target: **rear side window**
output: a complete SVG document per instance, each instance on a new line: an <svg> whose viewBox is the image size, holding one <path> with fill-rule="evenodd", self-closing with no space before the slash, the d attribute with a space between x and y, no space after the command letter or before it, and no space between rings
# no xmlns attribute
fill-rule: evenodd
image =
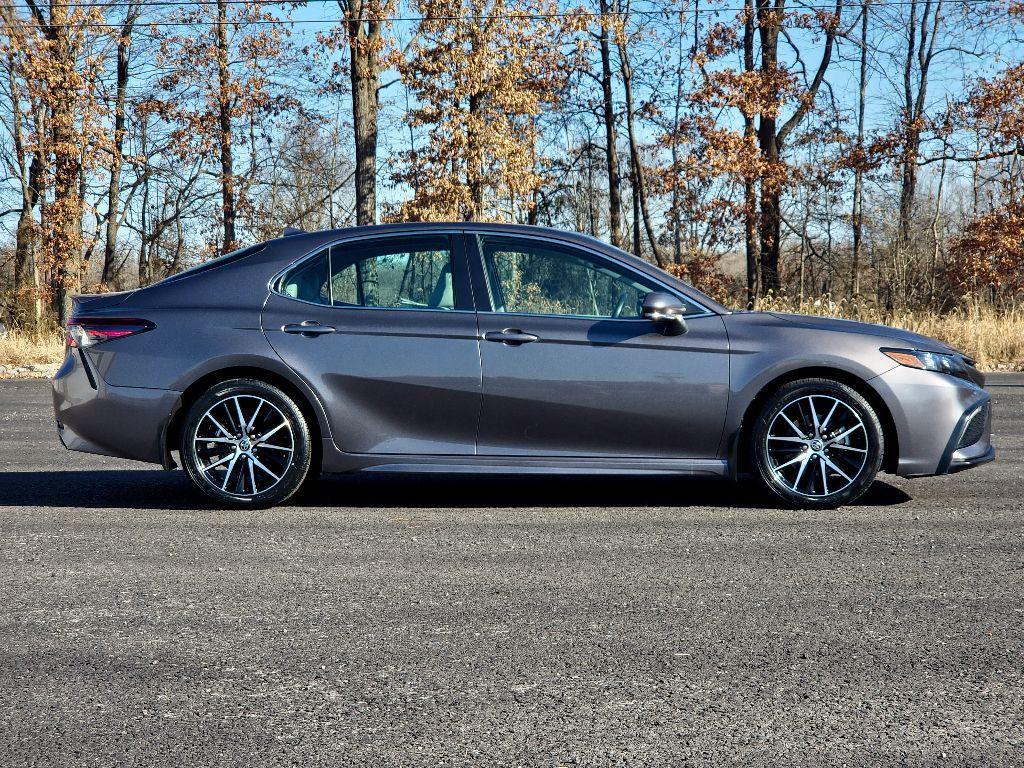
<svg viewBox="0 0 1024 768"><path fill-rule="evenodd" d="M313 303L337 306L359 306L380 308L450 310L455 308L455 300L452 275L452 256L450 238L445 235L428 236L343 243L325 249L296 267L282 278L278 291L283 295Z"/></svg>

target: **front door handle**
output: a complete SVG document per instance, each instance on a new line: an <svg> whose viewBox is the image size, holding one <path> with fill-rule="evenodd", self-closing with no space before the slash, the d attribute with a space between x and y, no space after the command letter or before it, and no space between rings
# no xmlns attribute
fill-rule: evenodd
<svg viewBox="0 0 1024 768"><path fill-rule="evenodd" d="M283 332L291 334L299 334L308 337L313 337L337 332L335 328L330 326L325 326L315 321L306 320L300 323L285 324L282 328Z"/></svg>
<svg viewBox="0 0 1024 768"><path fill-rule="evenodd" d="M499 331L492 331L484 333L484 340L492 342L500 342L512 346L516 346L537 341L539 337L536 335L524 332L518 329L510 329Z"/></svg>

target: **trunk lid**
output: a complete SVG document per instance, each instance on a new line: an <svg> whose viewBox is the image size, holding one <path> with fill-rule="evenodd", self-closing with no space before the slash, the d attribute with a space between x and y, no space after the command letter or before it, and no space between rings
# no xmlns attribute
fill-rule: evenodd
<svg viewBox="0 0 1024 768"><path fill-rule="evenodd" d="M73 297L71 316L82 314L91 314L117 306L125 302L135 291L130 289L129 291L113 292L97 294L81 294Z"/></svg>

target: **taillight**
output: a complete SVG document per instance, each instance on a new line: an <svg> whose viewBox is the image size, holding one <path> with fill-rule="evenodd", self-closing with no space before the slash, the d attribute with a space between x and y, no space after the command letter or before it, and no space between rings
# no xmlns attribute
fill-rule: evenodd
<svg viewBox="0 0 1024 768"><path fill-rule="evenodd" d="M89 347L110 340L129 336L152 330L156 326L149 321L133 318L74 317L68 321L66 341L69 347Z"/></svg>

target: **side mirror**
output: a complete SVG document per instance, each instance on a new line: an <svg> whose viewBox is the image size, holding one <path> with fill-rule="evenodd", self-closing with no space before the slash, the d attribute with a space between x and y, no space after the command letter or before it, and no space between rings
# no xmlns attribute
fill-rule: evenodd
<svg viewBox="0 0 1024 768"><path fill-rule="evenodd" d="M642 306L642 316L656 325L660 333L671 336L685 333L687 329L684 318L685 308L681 301L670 294L659 292L653 292L647 294L644 298Z"/></svg>

